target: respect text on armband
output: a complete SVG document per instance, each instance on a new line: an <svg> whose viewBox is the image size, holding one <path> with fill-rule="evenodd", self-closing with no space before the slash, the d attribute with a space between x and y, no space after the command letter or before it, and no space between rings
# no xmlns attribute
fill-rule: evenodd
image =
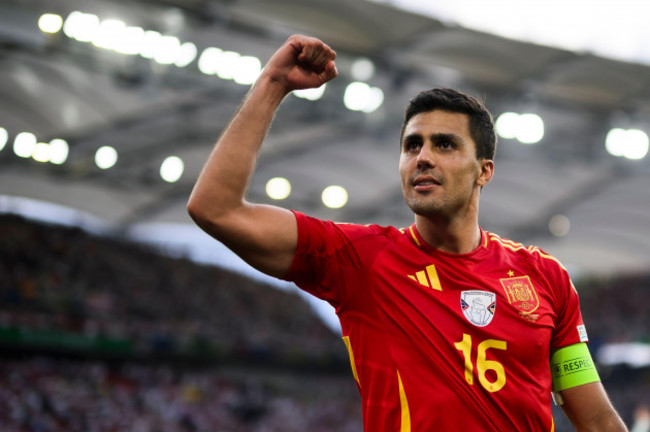
<svg viewBox="0 0 650 432"><path fill-rule="evenodd" d="M584 356L586 357L581 357L567 360L553 365L553 377L556 378L569 375L576 373L582 372L586 370L593 369L594 365L592 360L590 356Z"/></svg>

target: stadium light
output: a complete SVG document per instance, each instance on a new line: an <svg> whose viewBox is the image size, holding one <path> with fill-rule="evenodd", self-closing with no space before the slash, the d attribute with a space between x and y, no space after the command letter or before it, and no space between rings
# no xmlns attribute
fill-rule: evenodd
<svg viewBox="0 0 650 432"><path fill-rule="evenodd" d="M239 60L241 56L238 52L232 51L222 51L219 57L219 60L216 65L216 75L220 78L226 80L232 80L237 72Z"/></svg>
<svg viewBox="0 0 650 432"><path fill-rule="evenodd" d="M344 95L344 104L346 108L352 111L361 111L367 113L371 113L377 110L382 105L384 98L383 91L377 87L372 87L363 82L356 81L349 84L346 88Z"/></svg>
<svg viewBox="0 0 650 432"><path fill-rule="evenodd" d="M606 138L605 147L609 154L618 157L624 157L631 160L637 160L642 159L648 154L649 148L649 140L648 136L644 131L637 129L632 129L612 128L608 133Z"/></svg>
<svg viewBox="0 0 650 432"><path fill-rule="evenodd" d="M503 138L508 139L514 139L517 135L519 114L512 112L504 112L498 116L495 123L495 127L497 134Z"/></svg>
<svg viewBox="0 0 650 432"><path fill-rule="evenodd" d="M137 26L127 26L123 21L116 19L109 19L101 20L97 15L85 13L78 11L72 11L63 24L64 35L81 42L90 42L96 47L113 51L125 55L138 55L164 65L174 64L178 67L184 67L188 65L196 58L197 52L196 44L189 42L182 43L177 37L162 34L156 31L146 30ZM55 27L54 23L48 24L54 18L46 18L46 14L42 16L43 24L41 28L53 31Z"/></svg>
<svg viewBox="0 0 650 432"><path fill-rule="evenodd" d="M39 21L40 29L45 32L57 32L62 26L65 36L81 42L91 42L94 46L126 55L139 55L163 65L174 65L178 67L186 67L194 61L198 54L197 46L192 42L181 42L177 37L162 34L156 31L146 30L137 26L127 26L123 21L116 19L101 20L97 15L73 10L64 21L57 14L44 14ZM210 47L204 50L199 59L199 70L208 75L216 75L225 80L232 80L241 85L250 85L256 80L262 69L261 61L257 57L245 55L234 51L224 51L218 48ZM60 21L58 25L56 16Z"/></svg>
<svg viewBox="0 0 650 432"><path fill-rule="evenodd" d="M380 88L376 87L371 87L366 101L366 105L363 107L362 111L366 113L371 113L375 111L383 104L384 98L384 93Z"/></svg>
<svg viewBox="0 0 650 432"><path fill-rule="evenodd" d="M33 159L38 162L45 163L50 161L50 144L43 142L39 142L34 146L34 150L32 155Z"/></svg>
<svg viewBox="0 0 650 432"><path fill-rule="evenodd" d="M147 30L144 35L140 56L147 59L153 59L156 51L157 43L158 39L163 36L157 31Z"/></svg>
<svg viewBox="0 0 650 432"><path fill-rule="evenodd" d="M347 203L348 199L348 194L346 189L341 186L336 185L332 185L327 187L323 190L321 198L324 205L330 208L336 209L341 208Z"/></svg>
<svg viewBox="0 0 650 432"><path fill-rule="evenodd" d="M145 40L145 31L140 27L132 26L130 27L126 27L119 31L119 33L114 36L115 41L112 49L118 53L126 55L136 55L141 53L143 49Z"/></svg>
<svg viewBox="0 0 650 432"><path fill-rule="evenodd" d="M178 67L185 67L194 61L197 55L197 48L195 44L191 42L186 42L181 45L179 50L178 55L174 64Z"/></svg>
<svg viewBox="0 0 650 432"><path fill-rule="evenodd" d="M21 132L15 137L13 149L15 154L20 157L24 158L28 158L32 156L37 143L37 140L35 135L29 132Z"/></svg>
<svg viewBox="0 0 650 432"><path fill-rule="evenodd" d="M557 237L563 237L567 235L570 229L570 221L568 217L564 215L559 214L555 215L549 220L548 227L551 234Z"/></svg>
<svg viewBox="0 0 650 432"><path fill-rule="evenodd" d="M266 184L265 190L267 194L271 199L278 200L286 199L290 195L291 191L291 183L285 178L280 177L276 177L270 179Z"/></svg>
<svg viewBox="0 0 650 432"><path fill-rule="evenodd" d="M179 57L181 45L179 39L173 36L166 36L164 35L159 38L156 41L154 49L153 60L160 64L164 65L173 64L177 59Z"/></svg>
<svg viewBox="0 0 650 432"><path fill-rule="evenodd" d="M199 58L198 65L199 70L203 73L207 75L211 75L216 73L220 57L223 52L221 49L214 47L209 47L204 49Z"/></svg>
<svg viewBox="0 0 650 432"><path fill-rule="evenodd" d="M93 38L99 27L100 23L99 17L96 15L83 13L79 11L72 11L63 24L63 30L65 35L80 42L90 42Z"/></svg>
<svg viewBox="0 0 650 432"><path fill-rule="evenodd" d="M209 47L204 49L199 58L198 65L200 71L207 75L217 75L220 79L231 80L242 85L250 85L256 80L260 73L262 68L261 62L257 57L251 56L246 56L234 51L225 51L219 48L213 47Z"/></svg>
<svg viewBox="0 0 650 432"><path fill-rule="evenodd" d="M69 153L69 145L65 140L61 139L54 139L49 142L50 148L50 162L57 165L63 164L67 160Z"/></svg>
<svg viewBox="0 0 650 432"><path fill-rule="evenodd" d="M45 33L56 33L60 31L63 25L63 20L61 16L57 14L46 13L41 16L38 21L38 25L40 30Z"/></svg>
<svg viewBox="0 0 650 432"><path fill-rule="evenodd" d="M0 151L3 149L8 141L9 135L7 130L1 127L0 128Z"/></svg>
<svg viewBox="0 0 650 432"><path fill-rule="evenodd" d="M535 114L530 113L520 114L518 121L518 129L516 138L523 144L535 144L542 140L544 133L544 123L541 117Z"/></svg>
<svg viewBox="0 0 650 432"><path fill-rule="evenodd" d="M237 84L245 85L249 85L255 82L261 72L262 66L260 61L258 58L251 56L240 56L236 63L236 67L233 79Z"/></svg>
<svg viewBox="0 0 650 432"><path fill-rule="evenodd" d="M291 93L296 97L308 100L313 101L319 100L324 94L327 84L324 84L317 88L302 89L300 90L295 90Z"/></svg>
<svg viewBox="0 0 650 432"><path fill-rule="evenodd" d="M118 153L113 147L109 146L101 146L97 151L95 155L95 162L97 166L101 169L109 169L115 165L118 159Z"/></svg>
<svg viewBox="0 0 650 432"><path fill-rule="evenodd" d="M183 160L176 156L170 156L165 159L161 165L160 170L160 175L162 179L169 183L174 183L178 181L182 175L184 170L184 165Z"/></svg>
<svg viewBox="0 0 650 432"><path fill-rule="evenodd" d="M120 36L126 27L126 25L123 21L115 19L108 19L100 22L100 23L92 38L91 42L94 46L106 49L114 49L120 40Z"/></svg>
<svg viewBox="0 0 650 432"><path fill-rule="evenodd" d="M364 57L356 59L352 64L351 67L351 75L355 81L366 81L372 78L375 72L375 67L373 62L367 58Z"/></svg>
<svg viewBox="0 0 650 432"><path fill-rule="evenodd" d="M543 120L538 114L528 113L521 114L513 112L505 112L498 116L495 125L495 129L498 135L506 139L517 139L520 143L527 144L535 144L542 140L544 135L544 124Z"/></svg>

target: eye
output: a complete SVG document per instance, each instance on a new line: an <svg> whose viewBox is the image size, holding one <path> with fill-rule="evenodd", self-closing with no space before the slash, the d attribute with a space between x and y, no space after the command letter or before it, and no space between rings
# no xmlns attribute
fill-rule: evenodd
<svg viewBox="0 0 650 432"><path fill-rule="evenodd" d="M419 137L410 136L412 137L408 137L404 140L403 147L404 151L410 152L417 151L422 147L422 139Z"/></svg>
<svg viewBox="0 0 650 432"><path fill-rule="evenodd" d="M444 139L436 142L436 146L444 150L449 150L455 148L455 144L452 141Z"/></svg>

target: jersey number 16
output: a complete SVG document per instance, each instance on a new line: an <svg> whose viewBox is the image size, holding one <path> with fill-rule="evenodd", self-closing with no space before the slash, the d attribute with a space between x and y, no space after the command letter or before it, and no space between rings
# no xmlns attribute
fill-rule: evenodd
<svg viewBox="0 0 650 432"><path fill-rule="evenodd" d="M477 349L476 368L479 381L483 388L490 392L496 392L502 389L506 383L506 375L503 365L497 361L487 359L487 351L490 349L507 350L507 341L492 339L488 339L479 343ZM468 334L464 333L461 341L455 343L454 346L462 353L464 360L465 380L470 385L474 385L474 366L471 359L472 349L472 337ZM492 370L497 378L493 381L488 380L486 375L488 370Z"/></svg>

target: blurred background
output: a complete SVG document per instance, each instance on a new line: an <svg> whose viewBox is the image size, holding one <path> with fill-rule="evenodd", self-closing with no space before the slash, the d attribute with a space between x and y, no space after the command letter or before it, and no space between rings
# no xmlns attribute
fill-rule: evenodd
<svg viewBox="0 0 650 432"><path fill-rule="evenodd" d="M194 182L212 146L269 56L289 35L297 32L319 37L337 50L339 77L318 90L295 92L282 104L261 154L248 199L293 208L324 219L404 227L413 221L402 199L397 172L398 136L405 104L419 91L440 85L457 88L483 99L495 117L499 139L494 180L483 191L479 223L485 229L526 244L534 244L560 259L570 272L580 294L592 352L606 386L627 424L637 432L650 430L650 320L646 313L650 298L650 49L649 6L642 1L522 1L308 0L0 0L0 8L0 378L0 422L7 431L192 431L361 430L360 407L332 308L301 294L294 286L263 277L193 225L184 209ZM571 430L558 411L557 431Z"/></svg>

